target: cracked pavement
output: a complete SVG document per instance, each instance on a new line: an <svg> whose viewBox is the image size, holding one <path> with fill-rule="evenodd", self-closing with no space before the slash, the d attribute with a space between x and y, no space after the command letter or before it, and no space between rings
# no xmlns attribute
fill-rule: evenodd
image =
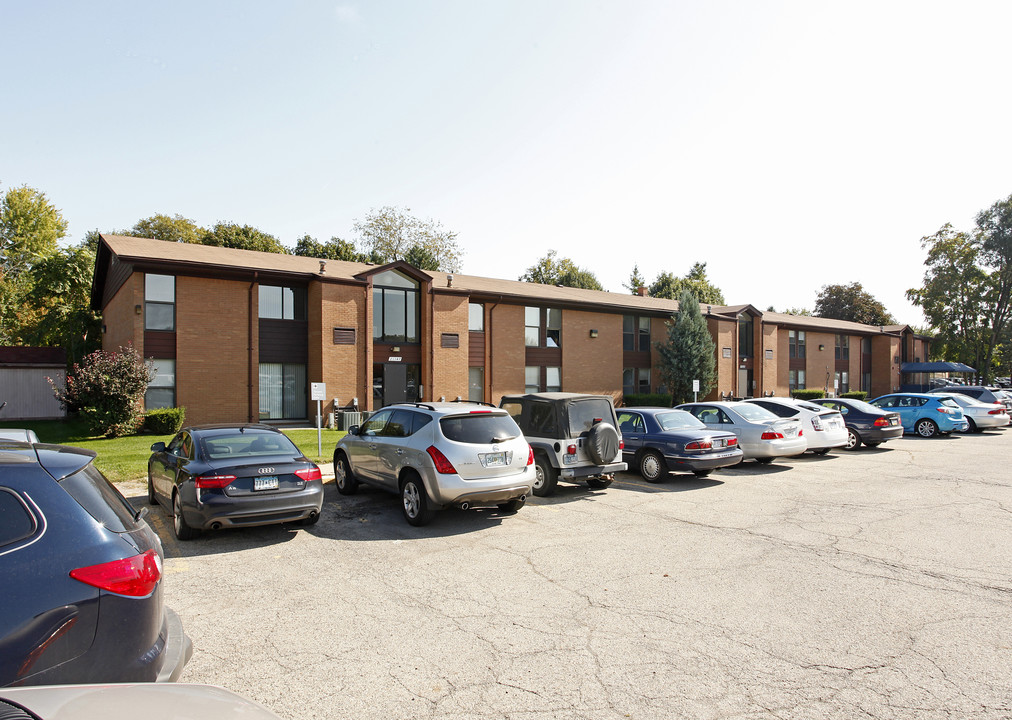
<svg viewBox="0 0 1012 720"><path fill-rule="evenodd" d="M395 497L368 488L344 498L328 483L322 520L313 528L273 527L218 532L188 543L174 542L166 517L150 518L166 545L165 601L179 613L195 648L181 681L218 684L257 700L285 718L615 719L1012 718L1012 477L1012 430L936 439L903 438L876 448L721 470L704 479L678 474L655 486L625 473L606 491L561 482L556 497L531 499L515 516L490 510L444 511L425 529L404 523ZM140 507L143 488L125 491Z"/></svg>

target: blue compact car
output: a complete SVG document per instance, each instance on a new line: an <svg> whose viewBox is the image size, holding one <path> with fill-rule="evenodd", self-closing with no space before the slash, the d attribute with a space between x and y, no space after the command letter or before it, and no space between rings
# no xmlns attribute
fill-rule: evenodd
<svg viewBox="0 0 1012 720"><path fill-rule="evenodd" d="M905 433L915 433L922 437L932 437L942 434L948 434L954 431L967 431L968 422L958 404L949 398L937 395L921 393L895 393L882 396L872 401L871 405L899 414Z"/></svg>

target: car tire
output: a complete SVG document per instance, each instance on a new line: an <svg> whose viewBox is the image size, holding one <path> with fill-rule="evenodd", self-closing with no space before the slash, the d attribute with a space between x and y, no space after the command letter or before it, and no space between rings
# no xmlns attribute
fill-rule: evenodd
<svg viewBox="0 0 1012 720"><path fill-rule="evenodd" d="M607 478L601 477L599 478L589 478L587 480L589 487L596 489L604 489L610 486L613 482L613 478L609 477Z"/></svg>
<svg viewBox="0 0 1012 720"><path fill-rule="evenodd" d="M862 443L862 440L858 432L851 428L847 428L847 439L846 450L855 450L859 448Z"/></svg>
<svg viewBox="0 0 1012 720"><path fill-rule="evenodd" d="M148 503L151 505L157 505L158 503L157 498L154 491L153 484L151 477L149 475L147 482Z"/></svg>
<svg viewBox="0 0 1012 720"><path fill-rule="evenodd" d="M977 433L982 431L977 425L972 418L967 417L968 425L967 433Z"/></svg>
<svg viewBox="0 0 1012 720"><path fill-rule="evenodd" d="M173 531L177 540L182 541L188 541L194 539L200 535L200 531L188 525L182 512L179 494L175 493L173 497L172 505L173 509Z"/></svg>
<svg viewBox="0 0 1012 720"><path fill-rule="evenodd" d="M612 424L605 422L599 422L591 427L583 447L592 461L597 465L607 465L613 462L619 453L621 438L617 430Z"/></svg>
<svg viewBox="0 0 1012 720"><path fill-rule="evenodd" d="M535 478L532 489L534 495L542 497L552 495L556 489L558 478L558 472L549 462L547 458L543 455L538 455L535 459Z"/></svg>
<svg viewBox="0 0 1012 720"><path fill-rule="evenodd" d="M653 483L659 483L667 474L667 467L663 456L655 450L647 450L642 453L639 462L639 470L641 477L648 482Z"/></svg>
<svg viewBox="0 0 1012 720"><path fill-rule="evenodd" d="M423 526L429 524L435 515L435 511L430 508L426 490L420 478L416 475L411 474L406 477L401 486L402 511L407 522L414 526Z"/></svg>
<svg viewBox="0 0 1012 720"><path fill-rule="evenodd" d="M881 443L881 441L878 441L874 442L865 442L865 445L871 448L873 448L878 447Z"/></svg>
<svg viewBox="0 0 1012 720"><path fill-rule="evenodd" d="M773 462L774 458L770 457L759 457L754 460L760 464L769 464Z"/></svg>
<svg viewBox="0 0 1012 720"><path fill-rule="evenodd" d="M525 498L516 498L507 502L498 504L499 510L506 513L515 513L525 505Z"/></svg>
<svg viewBox="0 0 1012 720"><path fill-rule="evenodd" d="M336 453L334 457L335 484L339 493L343 495L352 495L356 493L358 489L358 482L351 470L350 466L346 457L343 453Z"/></svg>
<svg viewBox="0 0 1012 720"><path fill-rule="evenodd" d="M915 431L921 438L929 438L937 436L939 433L939 428L931 419L923 418L916 422L915 427Z"/></svg>
<svg viewBox="0 0 1012 720"><path fill-rule="evenodd" d="M708 469L706 470L699 470L693 471L694 476L698 478L704 478L710 475L710 473L713 471Z"/></svg>
<svg viewBox="0 0 1012 720"><path fill-rule="evenodd" d="M818 455L825 455L829 452L829 448L821 448L823 449L813 450L813 454Z"/></svg>

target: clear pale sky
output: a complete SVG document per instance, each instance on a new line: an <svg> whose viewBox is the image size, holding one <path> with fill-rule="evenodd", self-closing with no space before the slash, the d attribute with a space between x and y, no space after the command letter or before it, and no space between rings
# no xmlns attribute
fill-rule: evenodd
<svg viewBox="0 0 1012 720"><path fill-rule="evenodd" d="M903 297L924 275L920 239L948 223L970 231L975 213L1012 193L1012 95L1009 91L1011 2L895 2L560 0L408 2L61 2L0 0L0 187L28 185L45 192L69 222L72 243L92 229L120 230L156 213L180 214L206 227L220 221L254 225L290 246L302 235L355 240L352 225L376 207L399 206L459 233L464 273L514 279L552 248L594 273L607 289L621 293L635 263L649 282L664 270L680 275L701 260L730 303L812 308L821 285L859 281L902 322L921 325L923 318Z"/></svg>

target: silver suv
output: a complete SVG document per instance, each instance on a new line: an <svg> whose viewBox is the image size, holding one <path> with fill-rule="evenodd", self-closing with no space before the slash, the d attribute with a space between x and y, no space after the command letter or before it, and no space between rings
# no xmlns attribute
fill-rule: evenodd
<svg viewBox="0 0 1012 720"><path fill-rule="evenodd" d="M343 496L356 493L360 481L400 495L404 517L412 525L421 526L431 521L436 510L448 507L496 506L505 512L517 512L524 504L534 481L532 451L516 423L505 410L477 403L444 402L395 404L380 409L360 426L353 426L337 444L334 454L334 466L337 489Z"/></svg>
<svg viewBox="0 0 1012 720"><path fill-rule="evenodd" d="M552 495L560 478L569 481L586 479L591 488L606 488L613 482L614 473L624 471L629 467L622 460L622 442L612 398L606 395L591 395L572 393L551 392L506 396L501 399L500 406L508 411L520 427L533 450L536 475L533 486L533 494L540 496Z"/></svg>

